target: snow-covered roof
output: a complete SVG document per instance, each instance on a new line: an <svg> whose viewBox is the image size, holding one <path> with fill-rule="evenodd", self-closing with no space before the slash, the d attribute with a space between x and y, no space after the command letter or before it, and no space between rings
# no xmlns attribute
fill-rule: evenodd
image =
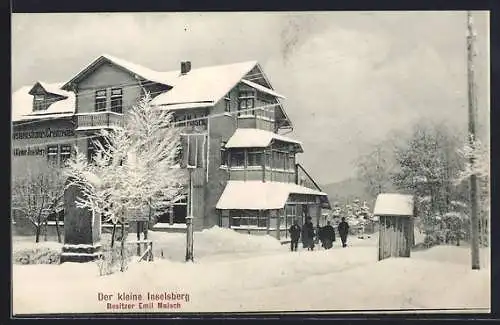
<svg viewBox="0 0 500 325"><path fill-rule="evenodd" d="M116 64L148 80L172 86L175 82L176 78L180 73L180 71L172 71L162 72L156 71L134 63L116 57L108 54L104 54L101 56Z"/></svg>
<svg viewBox="0 0 500 325"><path fill-rule="evenodd" d="M273 90L268 88L261 85L248 80L242 79L241 81L245 84L255 89L260 91L271 95L280 98L285 98L284 96L278 93Z"/></svg>
<svg viewBox="0 0 500 325"><path fill-rule="evenodd" d="M413 216L414 210L414 200L412 195L408 195L393 193L384 193L378 195L375 205L373 214L380 216Z"/></svg>
<svg viewBox="0 0 500 325"><path fill-rule="evenodd" d="M192 70L185 74L180 74L180 71L177 72L177 77L173 84L174 88L165 93L159 95L152 100L151 105L168 105L184 103L206 102L215 104L221 99L247 74L257 65L257 61L244 62L206 67L197 68Z"/></svg>
<svg viewBox="0 0 500 325"><path fill-rule="evenodd" d="M251 181L228 181L224 190L216 206L217 209L246 209L253 210L278 209L283 208L290 194L307 194L314 195L325 196L328 194L292 183L273 182Z"/></svg>
<svg viewBox="0 0 500 325"><path fill-rule="evenodd" d="M71 116L75 111L75 97L74 93L63 91L60 87L63 83L40 83L44 89L51 93L59 92L62 96L66 96L67 98L58 101L52 104L45 110L33 111L33 96L29 94L29 93L33 86L23 86L12 94L12 106L11 110L12 114L12 121L16 122L24 120L42 119L62 117Z"/></svg>
<svg viewBox="0 0 500 325"><path fill-rule="evenodd" d="M69 96L75 95L71 92L69 92L62 89L59 87L62 87L63 83L50 83L39 81L37 82L49 93L50 93L66 97L71 97Z"/></svg>
<svg viewBox="0 0 500 325"><path fill-rule="evenodd" d="M268 131L259 129L247 128L238 128L228 141L226 144L226 148L236 148L259 147L268 147L273 140L277 140L289 143L297 144L302 151L302 142Z"/></svg>
<svg viewBox="0 0 500 325"><path fill-rule="evenodd" d="M175 104L164 106L159 107L158 109L161 110L167 110L169 111L187 109L199 108L208 107L212 107L213 103L194 102L196 103L185 103Z"/></svg>
<svg viewBox="0 0 500 325"><path fill-rule="evenodd" d="M62 88L66 89L67 86L72 83L81 78L98 66L103 62L107 61L112 63L134 74L147 80L171 86L175 80L176 76L175 72L170 71L168 72L161 72L150 69L145 67L108 54L102 54L79 72L70 80L63 85Z"/></svg>

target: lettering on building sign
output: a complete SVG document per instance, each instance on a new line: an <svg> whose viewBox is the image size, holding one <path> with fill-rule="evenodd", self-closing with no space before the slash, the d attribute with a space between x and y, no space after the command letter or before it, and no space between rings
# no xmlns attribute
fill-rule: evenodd
<svg viewBox="0 0 500 325"><path fill-rule="evenodd" d="M74 129L59 129L55 130L48 128L44 130L35 130L14 132L12 136L14 140L25 139L39 138L62 137L69 137L75 135Z"/></svg>
<svg viewBox="0 0 500 325"><path fill-rule="evenodd" d="M14 156L45 156L46 154L46 150L43 148L24 148L22 149L18 148L14 148L13 151Z"/></svg>

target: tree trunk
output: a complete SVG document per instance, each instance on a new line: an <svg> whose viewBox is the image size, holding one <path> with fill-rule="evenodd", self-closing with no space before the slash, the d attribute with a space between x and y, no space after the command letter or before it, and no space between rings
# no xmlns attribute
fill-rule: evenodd
<svg viewBox="0 0 500 325"><path fill-rule="evenodd" d="M111 248L115 247L114 246L115 239L116 229L116 223L113 223L112 233L111 244Z"/></svg>
<svg viewBox="0 0 500 325"><path fill-rule="evenodd" d="M45 219L44 224L44 241L47 241L48 225L48 219Z"/></svg>
<svg viewBox="0 0 500 325"><path fill-rule="evenodd" d="M61 235L59 227L59 216L60 215L56 214L56 218L55 223L56 230L58 241L58 243L61 243L62 242L61 237Z"/></svg>
<svg viewBox="0 0 500 325"><path fill-rule="evenodd" d="M35 242L38 243L39 243L40 237L41 226L38 224L39 225L35 226Z"/></svg>
<svg viewBox="0 0 500 325"><path fill-rule="evenodd" d="M125 271L125 260L124 251L125 237L124 230L125 226L123 222L121 225L121 245L120 249L121 265L120 271L123 272Z"/></svg>

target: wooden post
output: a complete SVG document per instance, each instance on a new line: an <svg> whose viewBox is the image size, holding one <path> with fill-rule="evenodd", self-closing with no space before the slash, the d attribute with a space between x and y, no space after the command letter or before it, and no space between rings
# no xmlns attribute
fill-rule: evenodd
<svg viewBox="0 0 500 325"><path fill-rule="evenodd" d="M282 218L281 220L280 210L272 210L275 211L274 214L274 215L276 219L276 223L277 239L280 240L281 238L281 232L280 225Z"/></svg>
<svg viewBox="0 0 500 325"><path fill-rule="evenodd" d="M259 210L259 219L262 218L263 214L266 218L266 234L269 234L270 232L270 215L269 211L267 211Z"/></svg>
<svg viewBox="0 0 500 325"><path fill-rule="evenodd" d="M170 204L168 208L169 214L169 224L172 226L174 222L174 215L173 204Z"/></svg>
<svg viewBox="0 0 500 325"><path fill-rule="evenodd" d="M192 212L193 208L193 185L192 174L193 168L188 168L189 172L189 197L188 195L189 203L188 201L189 213L186 219L186 227L187 225L186 234L186 256L185 261L193 261L193 216Z"/></svg>
<svg viewBox="0 0 500 325"><path fill-rule="evenodd" d="M145 244L144 247L145 245L145 251L148 247L147 241L148 239L148 221L145 221L144 223L143 232Z"/></svg>
<svg viewBox="0 0 500 325"><path fill-rule="evenodd" d="M141 254L141 245L139 241L140 241L140 234L142 222L141 221L137 221L136 224L136 228L137 242L138 240L137 247L137 255L140 256Z"/></svg>

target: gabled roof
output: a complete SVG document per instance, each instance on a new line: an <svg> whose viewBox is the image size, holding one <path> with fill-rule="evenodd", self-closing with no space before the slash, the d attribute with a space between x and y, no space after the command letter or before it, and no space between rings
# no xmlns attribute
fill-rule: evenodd
<svg viewBox="0 0 500 325"><path fill-rule="evenodd" d="M71 93L67 91L61 89L60 86L63 85L59 83L55 84L39 81L37 81L30 91L29 94L34 94L34 90L38 87L41 87L46 92L52 94L58 95L63 97L67 97L71 96Z"/></svg>
<svg viewBox="0 0 500 325"><path fill-rule="evenodd" d="M60 95L67 97L52 104L45 110L33 112L33 96L29 94L33 87L34 86L24 86L22 87L12 94L12 110L11 108L12 116L12 121L15 122L24 120L43 119L59 117L65 117L73 115L75 111L75 94L61 90L62 83L39 83L47 92L54 93L59 92Z"/></svg>
<svg viewBox="0 0 500 325"><path fill-rule="evenodd" d="M175 75L171 72L161 72L155 71L137 64L118 58L108 54L103 54L97 58L61 87L62 89L69 90L69 85L73 83L77 82L85 77L89 73L93 71L102 64L106 62L112 63L133 74L144 79L166 85L172 86L172 81L175 80Z"/></svg>
<svg viewBox="0 0 500 325"><path fill-rule="evenodd" d="M299 152L303 152L302 146L302 142L268 131L259 129L247 128L238 128L228 141L225 146L227 148L240 148L259 147L263 148L269 146L273 140L280 141L297 145Z"/></svg>
<svg viewBox="0 0 500 325"><path fill-rule="evenodd" d="M248 61L237 63L197 68L190 71L186 74L181 74L178 70L178 78L173 82L174 87L169 91L159 95L150 103L155 106L162 106L186 103L202 102L215 104L220 100L249 72L257 65L257 61Z"/></svg>
<svg viewBox="0 0 500 325"><path fill-rule="evenodd" d="M413 216L414 212L414 201L412 195L408 195L393 193L383 193L378 195L375 205L373 214L379 216Z"/></svg>
<svg viewBox="0 0 500 325"><path fill-rule="evenodd" d="M251 87L260 91L271 95L276 97L284 99L285 97L282 95L281 95L273 90L256 83L245 79L240 80L245 84Z"/></svg>
<svg viewBox="0 0 500 325"><path fill-rule="evenodd" d="M322 192L301 186L293 183L275 182L249 181L228 181L221 196L216 205L216 209L242 209L257 210L278 209L283 208L290 194L304 194L322 196L328 195Z"/></svg>

